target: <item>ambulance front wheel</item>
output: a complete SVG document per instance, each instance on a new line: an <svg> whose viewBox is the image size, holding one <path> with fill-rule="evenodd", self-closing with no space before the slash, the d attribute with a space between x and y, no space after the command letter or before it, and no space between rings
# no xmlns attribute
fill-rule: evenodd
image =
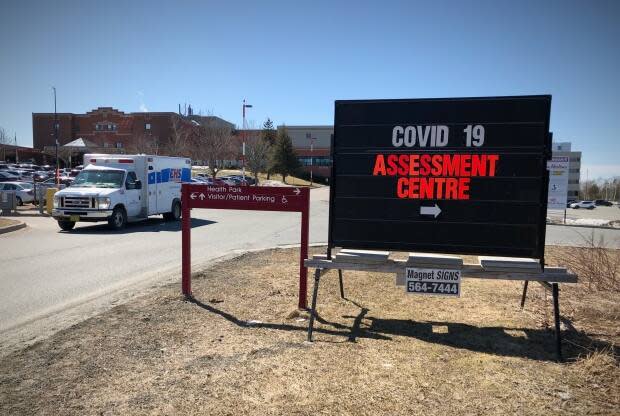
<svg viewBox="0 0 620 416"><path fill-rule="evenodd" d="M115 207L111 216L108 220L109 227L114 230L119 230L123 229L126 225L127 221L127 216L124 207Z"/></svg>
<svg viewBox="0 0 620 416"><path fill-rule="evenodd" d="M58 220L58 224L60 228L64 231L69 231L73 229L75 225L75 222L71 221L62 220Z"/></svg>
<svg viewBox="0 0 620 416"><path fill-rule="evenodd" d="M181 215L181 206L180 201L176 200L172 202L171 212L165 213L163 214L164 220L169 221L177 221L180 219Z"/></svg>

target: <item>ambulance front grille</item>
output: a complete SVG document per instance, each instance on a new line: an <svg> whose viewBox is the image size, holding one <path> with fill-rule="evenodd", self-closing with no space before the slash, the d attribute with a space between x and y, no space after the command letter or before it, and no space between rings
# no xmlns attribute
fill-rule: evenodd
<svg viewBox="0 0 620 416"><path fill-rule="evenodd" d="M62 207L67 208L94 208L94 198L88 197L80 197L64 196L63 201Z"/></svg>

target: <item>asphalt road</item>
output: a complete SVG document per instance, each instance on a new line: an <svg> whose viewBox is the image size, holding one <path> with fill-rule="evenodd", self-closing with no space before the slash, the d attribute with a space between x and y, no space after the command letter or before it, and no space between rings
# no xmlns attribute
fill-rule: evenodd
<svg viewBox="0 0 620 416"><path fill-rule="evenodd" d="M19 342L31 342L78 322L98 312L158 285L180 280L181 236L179 223L167 223L158 218L132 225L122 232L109 232L103 224L79 224L72 233L60 232L56 222L50 218L33 216L22 218L30 225L26 229L0 236L0 352ZM218 210L192 210L192 263L195 270L233 252L260 249L281 245L298 244L300 239L300 214ZM582 245L585 237L594 232L597 237L602 235L612 246L620 247L620 231L558 226L547 226L547 244ZM327 236L328 201L328 187L311 191L310 243L324 243Z"/></svg>

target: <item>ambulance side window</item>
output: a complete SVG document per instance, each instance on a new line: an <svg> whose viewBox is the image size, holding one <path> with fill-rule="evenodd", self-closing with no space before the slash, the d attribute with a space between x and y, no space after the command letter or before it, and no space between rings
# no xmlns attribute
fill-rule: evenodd
<svg viewBox="0 0 620 416"><path fill-rule="evenodd" d="M125 185L126 189L129 190L137 189L136 186L137 178L135 172L131 171L133 172L128 172Z"/></svg>

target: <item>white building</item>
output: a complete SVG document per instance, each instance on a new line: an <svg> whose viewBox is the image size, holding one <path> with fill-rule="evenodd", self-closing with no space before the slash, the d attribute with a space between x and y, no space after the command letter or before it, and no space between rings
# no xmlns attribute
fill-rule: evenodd
<svg viewBox="0 0 620 416"><path fill-rule="evenodd" d="M562 142L560 143L552 143L552 156L557 157L555 156L569 157L569 167L568 190L567 200L570 201L579 199L580 168L581 166L581 152L577 152L571 151L571 142Z"/></svg>

